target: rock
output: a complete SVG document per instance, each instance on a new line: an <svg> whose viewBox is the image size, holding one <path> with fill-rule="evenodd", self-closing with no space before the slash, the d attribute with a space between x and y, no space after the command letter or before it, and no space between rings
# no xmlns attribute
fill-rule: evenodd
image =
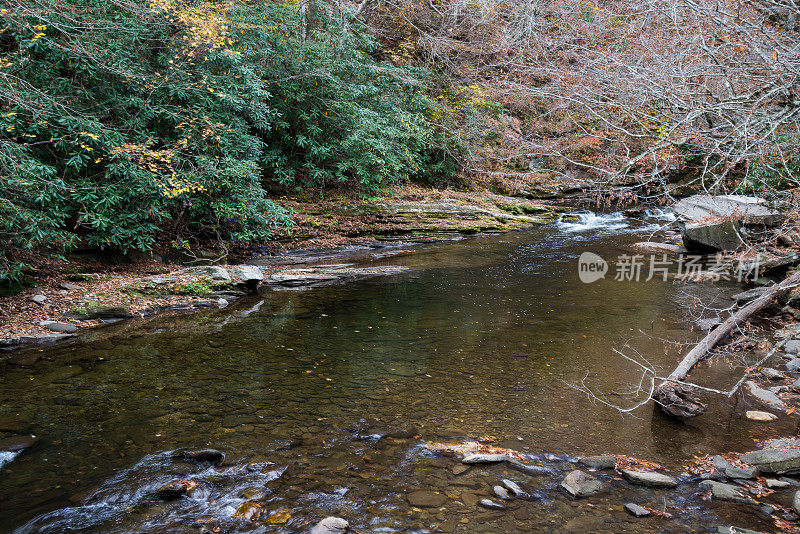
<svg viewBox="0 0 800 534"><path fill-rule="evenodd" d="M423 490L419 490L407 494L406 496L411 506L422 508L437 508L443 506L448 499L445 495L431 491Z"/></svg>
<svg viewBox="0 0 800 534"><path fill-rule="evenodd" d="M673 207L685 246L690 250L736 250L742 243L739 230L744 226L766 227L779 224L784 217L778 212L768 207L763 199L736 195L715 196L707 195L695 195L677 202Z"/></svg>
<svg viewBox="0 0 800 534"><path fill-rule="evenodd" d="M596 478L580 470L574 470L567 475L562 481L560 485L574 497L581 497L593 495L603 490L603 484Z"/></svg>
<svg viewBox="0 0 800 534"><path fill-rule="evenodd" d="M38 442L39 438L32 435L26 436L16 436L0 439L0 452L11 452L13 453L22 451L30 448Z"/></svg>
<svg viewBox="0 0 800 534"><path fill-rule="evenodd" d="M774 489L778 489L785 488L792 485L788 482L783 480L771 479L765 479L765 482L768 488Z"/></svg>
<svg viewBox="0 0 800 534"><path fill-rule="evenodd" d="M229 301L227 299L223 298L218 298L216 302L217 305L221 308L223 308L229 305Z"/></svg>
<svg viewBox="0 0 800 534"><path fill-rule="evenodd" d="M789 386L792 391L796 392L800 391L800 378L798 378Z"/></svg>
<svg viewBox="0 0 800 534"><path fill-rule="evenodd" d="M754 300L762 295L769 290L769 287L757 287L752 289L735 294L731 298L735 301L737 305L741 306Z"/></svg>
<svg viewBox="0 0 800 534"><path fill-rule="evenodd" d="M252 522L258 520L262 513L262 506L252 501L246 501L239 506L234 513L233 517L241 518Z"/></svg>
<svg viewBox="0 0 800 534"><path fill-rule="evenodd" d="M788 354L795 355L800 355L800 340L796 339L792 339L787 341L784 345L784 351Z"/></svg>
<svg viewBox="0 0 800 534"><path fill-rule="evenodd" d="M725 470L731 466L730 462L726 459L720 455L716 455L712 457L712 462L714 466L717 470L721 472L725 472Z"/></svg>
<svg viewBox="0 0 800 534"><path fill-rule="evenodd" d="M800 449L794 449L785 450L765 449L751 452L740 456L740 460L746 464L758 467L760 472L766 474L796 474L800 473Z"/></svg>
<svg viewBox="0 0 800 534"><path fill-rule="evenodd" d="M81 306L74 308L70 315L79 320L104 319L111 319L131 317L130 308L120 305L105 305L95 302L88 302Z"/></svg>
<svg viewBox="0 0 800 534"><path fill-rule="evenodd" d="M60 284L60 288L70 291L82 289L78 285L71 283L67 282L63 282Z"/></svg>
<svg viewBox="0 0 800 534"><path fill-rule="evenodd" d="M755 421L764 421L766 422L776 420L777 416L773 414L767 412L759 411L746 411L745 415L747 419Z"/></svg>
<svg viewBox="0 0 800 534"><path fill-rule="evenodd" d="M470 470L470 466L462 464L458 464L451 469L451 472L455 475L460 475Z"/></svg>
<svg viewBox="0 0 800 534"><path fill-rule="evenodd" d="M232 280L229 271L222 267L214 265L209 265L207 266L200 266L187 269L184 272L206 276L216 281L230 282Z"/></svg>
<svg viewBox="0 0 800 534"><path fill-rule="evenodd" d="M772 368L764 368L760 371L762 375L771 380L781 380L786 378L784 374L777 370Z"/></svg>
<svg viewBox="0 0 800 534"><path fill-rule="evenodd" d="M209 463L213 465L220 465L224 462L225 458L224 452L214 449L201 449L203 450L189 451L185 451L180 454L180 457L185 460L201 463Z"/></svg>
<svg viewBox="0 0 800 534"><path fill-rule="evenodd" d="M731 526L727 527L721 526L717 528L717 534L763 534L763 533L756 531L749 530L737 527Z"/></svg>
<svg viewBox="0 0 800 534"><path fill-rule="evenodd" d="M634 248L642 251L651 253L664 254L662 253L677 255L681 253L684 250L682 246L668 243L652 242L638 242L633 245Z"/></svg>
<svg viewBox="0 0 800 534"><path fill-rule="evenodd" d="M517 498L530 498L530 494L524 491L517 483L512 481L508 479L503 479L501 482L504 487L509 491L510 491L513 496Z"/></svg>
<svg viewBox="0 0 800 534"><path fill-rule="evenodd" d="M777 409L786 410L786 404L773 392L760 388L754 381L747 381L746 384L752 395L761 402L773 408Z"/></svg>
<svg viewBox="0 0 800 534"><path fill-rule="evenodd" d="M490 499L486 498L480 501L479 504L484 507L492 509L503 509L504 507L503 505L495 502Z"/></svg>
<svg viewBox="0 0 800 534"><path fill-rule="evenodd" d="M501 499L506 500L510 498L510 496L508 492L504 487L495 485L493 488L493 491L495 495Z"/></svg>
<svg viewBox="0 0 800 534"><path fill-rule="evenodd" d="M466 456L462 459L462 463L467 464L492 463L497 463L506 461L511 459L510 457L504 454L471 454Z"/></svg>
<svg viewBox="0 0 800 534"><path fill-rule="evenodd" d="M254 289L263 281L264 277L259 267L251 265L242 265L230 268L230 274L237 278L247 287L252 290Z"/></svg>
<svg viewBox="0 0 800 534"><path fill-rule="evenodd" d="M77 326L69 323L64 323L53 321L42 321L38 324L52 331L64 333L74 333L78 330Z"/></svg>
<svg viewBox="0 0 800 534"><path fill-rule="evenodd" d="M624 505L626 510L631 514L636 517L645 517L651 515L651 511L641 506L634 503L628 503Z"/></svg>
<svg viewBox="0 0 800 534"><path fill-rule="evenodd" d="M579 459L579 463L591 468L603 470L604 469L614 469L616 465L617 459L615 456L609 455L599 455L601 456L584 457Z"/></svg>
<svg viewBox="0 0 800 534"><path fill-rule="evenodd" d="M318 523L311 529L310 534L344 534L349 529L349 523L342 518L330 516L325 518Z"/></svg>
<svg viewBox="0 0 800 534"><path fill-rule="evenodd" d="M793 497L792 506L793 510L797 513L800 514L800 491L796 491Z"/></svg>
<svg viewBox="0 0 800 534"><path fill-rule="evenodd" d="M167 483L162 486L156 491L156 495L163 500L173 500L190 494L198 486L197 482L182 480Z"/></svg>
<svg viewBox="0 0 800 534"><path fill-rule="evenodd" d="M725 471L725 475L730 478L737 479L752 479L758 476L759 472L757 467L728 467Z"/></svg>
<svg viewBox="0 0 800 534"><path fill-rule="evenodd" d="M800 358L794 358L786 363L785 366L788 372L792 373L796 373L800 372Z"/></svg>
<svg viewBox="0 0 800 534"><path fill-rule="evenodd" d="M627 469L623 469L622 474L628 481L634 484L651 487L656 487L675 488L678 484L676 479L671 476L649 471L636 471Z"/></svg>
<svg viewBox="0 0 800 534"><path fill-rule="evenodd" d="M47 301L47 297L41 294L37 294L37 295L32 296L30 300L35 303L41 305L42 305Z"/></svg>
<svg viewBox="0 0 800 534"><path fill-rule="evenodd" d="M553 473L553 469L546 467L537 465L527 464L518 461L513 459L508 459L508 465L514 469L530 475L549 475Z"/></svg>
<svg viewBox="0 0 800 534"><path fill-rule="evenodd" d="M748 492L740 486L707 480L700 483L700 487L705 490L710 489L714 499L738 502L751 502Z"/></svg>

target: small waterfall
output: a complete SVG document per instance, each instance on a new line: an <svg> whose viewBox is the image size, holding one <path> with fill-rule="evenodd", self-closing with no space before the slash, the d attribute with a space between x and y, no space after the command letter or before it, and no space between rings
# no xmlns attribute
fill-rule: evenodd
<svg viewBox="0 0 800 534"><path fill-rule="evenodd" d="M588 211L583 211L574 213L562 215L557 224L559 229L566 232L580 232L599 229L606 230L617 230L625 228L629 226L624 215L620 212L609 213L607 214Z"/></svg>

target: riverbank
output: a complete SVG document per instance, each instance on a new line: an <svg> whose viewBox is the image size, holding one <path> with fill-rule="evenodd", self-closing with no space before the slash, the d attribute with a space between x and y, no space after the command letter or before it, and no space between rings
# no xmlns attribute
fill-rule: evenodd
<svg viewBox="0 0 800 534"><path fill-rule="evenodd" d="M551 222L566 208L557 205L489 193L428 190L416 188L396 188L387 197L376 200L355 200L351 198L317 199L312 202L285 200L284 205L294 213L292 229L277 235L270 249L250 250L247 258L242 253L229 255L215 248L181 249L161 247L153 255L130 258L100 258L96 255L73 256L62 261L42 260L33 276L26 280L32 286L0 299L0 348L10 349L35 344L48 344L75 337L83 331L124 320L167 312L181 312L212 307L223 307L263 285L274 288L318 285L389 273L392 268L364 269L352 266L352 262L406 252L411 245L484 233L503 232ZM308 268L322 262L330 266Z"/></svg>

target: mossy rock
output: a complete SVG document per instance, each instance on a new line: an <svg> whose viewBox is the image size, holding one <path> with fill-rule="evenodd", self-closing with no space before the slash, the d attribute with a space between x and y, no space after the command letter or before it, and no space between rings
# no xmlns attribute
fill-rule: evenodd
<svg viewBox="0 0 800 534"><path fill-rule="evenodd" d="M88 302L83 305L74 307L70 312L70 316L79 320L104 319L111 319L133 317L128 307L120 305L106 305L96 302Z"/></svg>

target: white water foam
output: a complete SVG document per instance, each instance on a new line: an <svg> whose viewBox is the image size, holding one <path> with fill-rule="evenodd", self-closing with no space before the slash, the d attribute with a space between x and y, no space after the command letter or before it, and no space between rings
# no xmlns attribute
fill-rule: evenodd
<svg viewBox="0 0 800 534"><path fill-rule="evenodd" d="M675 221L676 217L673 212L663 208L649 208L644 211L645 217L649 219L654 219L666 221Z"/></svg>
<svg viewBox="0 0 800 534"><path fill-rule="evenodd" d="M19 452L4 451L0 451L0 470L6 464L11 462L19 453Z"/></svg>
<svg viewBox="0 0 800 534"><path fill-rule="evenodd" d="M583 211L560 216L557 225L559 229L566 232L582 232L590 230L620 230L629 226L624 215L620 212L608 213L608 214ZM575 220L571 222L564 221L564 217L568 217Z"/></svg>

